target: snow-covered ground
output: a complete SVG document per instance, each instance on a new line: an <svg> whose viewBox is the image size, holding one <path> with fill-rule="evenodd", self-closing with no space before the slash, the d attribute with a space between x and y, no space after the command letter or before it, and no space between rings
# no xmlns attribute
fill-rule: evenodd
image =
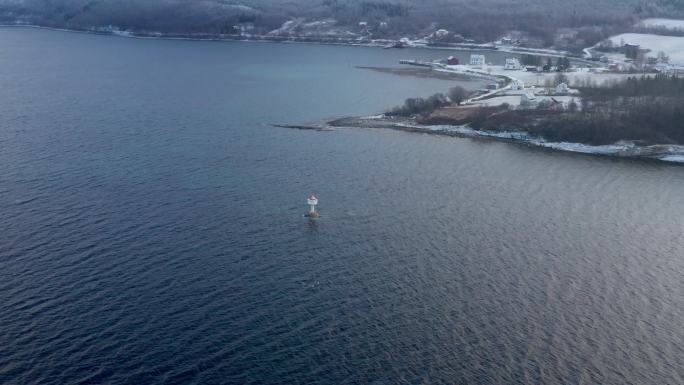
<svg viewBox="0 0 684 385"><path fill-rule="evenodd" d="M474 101L466 107L475 106L491 106L489 107L499 106L504 104L508 104L514 106L519 105L521 99L520 95L506 95L504 96L500 96L482 100Z"/></svg>
<svg viewBox="0 0 684 385"><path fill-rule="evenodd" d="M684 20L671 19L659 18L649 18L640 21L637 25L638 26L654 28L655 27L664 28L674 30L680 29L684 30Z"/></svg>
<svg viewBox="0 0 684 385"><path fill-rule="evenodd" d="M625 33L609 38L618 47L621 43L638 45L642 48L652 50L646 55L655 57L660 51L665 52L670 58L670 63L680 65L684 65L684 37L666 36L647 34Z"/></svg>
<svg viewBox="0 0 684 385"><path fill-rule="evenodd" d="M544 86L547 81L553 82L557 74L556 72L549 72L541 73L522 70L506 70L501 66L483 66L483 68L474 70L467 65L457 65L453 66L446 66L446 70L466 74L471 74L475 71L484 75L495 76L504 76L523 81L526 87L533 86ZM629 74L598 72L589 68L579 68L571 72L565 72L564 75L568 78L570 86L586 79L591 79L593 83L600 84L609 80L618 79L622 79L635 75Z"/></svg>
<svg viewBox="0 0 684 385"><path fill-rule="evenodd" d="M606 81L616 79L623 79L634 75L615 73L605 73L593 71L587 68L581 68L571 72L565 72L564 74L568 79L570 86L586 79L590 79L595 83L600 84ZM537 73L523 70L515 71L502 70L500 71L491 71L494 73L499 74L499 73L507 75L523 81L526 86L544 86L547 80L552 82L556 76L556 72Z"/></svg>
<svg viewBox="0 0 684 385"><path fill-rule="evenodd" d="M660 159L664 161L680 163L684 163L684 155L666 155L660 158Z"/></svg>
<svg viewBox="0 0 684 385"><path fill-rule="evenodd" d="M503 105L504 103L508 104L512 106L516 106L520 104L521 100L521 95L515 95L505 94L507 95L494 97L493 98L475 101L470 104L470 106L487 106L491 107ZM552 101L552 97L556 101L562 103L567 106L573 99L579 106L580 102L579 97L566 95L562 96L544 96L536 95L535 99L538 103L545 100Z"/></svg>

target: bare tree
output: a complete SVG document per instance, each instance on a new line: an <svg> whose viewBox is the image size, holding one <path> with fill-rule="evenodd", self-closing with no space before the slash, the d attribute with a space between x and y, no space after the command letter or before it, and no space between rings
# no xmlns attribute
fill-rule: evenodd
<svg viewBox="0 0 684 385"><path fill-rule="evenodd" d="M467 90L460 86L455 86L457 87L452 87L449 91L449 98L452 102L458 104L456 105L460 105L469 95L469 93Z"/></svg>

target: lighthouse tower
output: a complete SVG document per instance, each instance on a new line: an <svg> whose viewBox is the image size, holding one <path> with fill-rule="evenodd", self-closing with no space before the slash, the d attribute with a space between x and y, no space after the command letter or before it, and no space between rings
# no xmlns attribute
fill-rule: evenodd
<svg viewBox="0 0 684 385"><path fill-rule="evenodd" d="M321 215L316 211L316 207L318 203L318 200L316 196L312 194L307 200L307 204L309 205L309 210L306 216L312 218L317 218Z"/></svg>

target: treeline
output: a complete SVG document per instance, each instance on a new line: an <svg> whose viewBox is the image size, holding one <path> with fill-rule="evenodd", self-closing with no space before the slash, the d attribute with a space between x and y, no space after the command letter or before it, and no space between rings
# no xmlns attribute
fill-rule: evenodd
<svg viewBox="0 0 684 385"><path fill-rule="evenodd" d="M637 141L643 144L684 144L684 78L660 75L652 77L633 77L620 81L613 81L601 86L586 86L580 88L582 96L580 106L570 106L564 109L557 109L555 114L548 116L529 126L527 131L551 141L564 141L598 145L612 144L621 140Z"/></svg>
<svg viewBox="0 0 684 385"><path fill-rule="evenodd" d="M476 2L469 0L306 0L273 1L269 0L48 0L0 0L0 22L10 23L17 22L77 29L88 29L111 26L135 32L149 32L201 34L237 34L236 24L249 23L250 33L265 34L282 26L284 22L298 18L309 20L334 19L345 32L357 33L369 38L423 37L439 28L478 42L492 41L512 31L521 31L527 46L552 47L577 52L617 33L634 30L633 24L641 18L660 16L671 17L684 16L684 2L680 0L572 0L516 0L484 0ZM368 27L360 27L361 21ZM567 29L574 31L568 34Z"/></svg>
<svg viewBox="0 0 684 385"><path fill-rule="evenodd" d="M283 22L297 18L316 20L332 18L351 31L360 32L359 22L367 22L372 38L422 37L440 27L480 42L492 41L513 30L522 31L530 37L529 45L545 46L574 44L571 49L579 49L593 44L613 33L628 29L636 20L636 16L660 12L666 14L670 9L678 7L675 3L650 4L637 9L642 0L629 0L617 2L613 0L540 1L536 0L484 0L477 2L466 0L306 0L277 1L267 0L195 0L0 0L0 19L4 22L18 21L49 26L82 29L113 26L134 31L157 31L165 33L205 33L226 34L235 33L234 25L240 23L254 23L255 33L266 33L282 26ZM569 41L557 41L557 32L562 28L574 28L578 33Z"/></svg>
<svg viewBox="0 0 684 385"><path fill-rule="evenodd" d="M626 99L620 99L604 105L593 105L586 110L582 110L572 113L565 113L543 120L527 129L531 133L551 141L566 142L575 142L596 145L604 145L613 144L619 141L635 141L645 145L656 144L684 144L684 100L663 100L637 101Z"/></svg>
<svg viewBox="0 0 684 385"><path fill-rule="evenodd" d="M417 115L428 115L437 109L445 106L449 104L449 101L445 95L441 93L437 93L427 98L407 98L403 105L395 107L386 113L387 116L398 116L407 117Z"/></svg>
<svg viewBox="0 0 684 385"><path fill-rule="evenodd" d="M536 55L527 54L523 54L520 61L523 66L527 66L542 67L547 71L551 70L554 65L557 71L564 71L570 68L571 65L569 57L559 57L555 59L555 65L553 61L551 57L547 57L545 62L542 56Z"/></svg>
<svg viewBox="0 0 684 385"><path fill-rule="evenodd" d="M622 80L617 80L607 81L600 86L590 84L578 84L579 88L582 94L591 99L611 99L619 97L638 97L647 96L684 98L684 78L662 74L658 74L653 76L635 76Z"/></svg>
<svg viewBox="0 0 684 385"><path fill-rule="evenodd" d="M407 16L409 12L409 7L404 5L385 1L364 1L360 3L361 13L364 16L368 16L374 13L379 13L383 16L391 18L394 17L398 17Z"/></svg>
<svg viewBox="0 0 684 385"><path fill-rule="evenodd" d="M459 105L469 97L473 93L460 86L450 88L448 96L441 93L437 93L427 98L407 98L403 105L395 107L384 114L388 116L397 116L408 117L418 115L425 117L439 108L444 107L453 103Z"/></svg>

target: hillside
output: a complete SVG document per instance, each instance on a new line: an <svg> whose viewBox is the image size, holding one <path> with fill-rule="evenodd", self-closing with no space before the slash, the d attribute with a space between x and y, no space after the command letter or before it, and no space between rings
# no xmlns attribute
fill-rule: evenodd
<svg viewBox="0 0 684 385"><path fill-rule="evenodd" d="M282 29L285 22L291 22L284 31L288 34L296 34L311 28L311 22L325 22L315 25L312 33L353 35L374 38L398 38L404 36L424 36L438 29L447 29L455 35L481 42L491 41L511 31L517 31L523 35L535 46L550 46L557 42L558 32L570 28L578 46L587 46L618 32L626 32L638 19L648 17L682 15L684 8L679 2L660 0L647 2L636 0L617 1L609 0L546 1L542 0L486 0L475 2L463 0L427 0L423 1L393 0L293 0L286 1L248 0L240 1L218 0L0 0L0 21L7 23L22 23L74 29L114 28L136 32L228 34L245 34L265 35Z"/></svg>

